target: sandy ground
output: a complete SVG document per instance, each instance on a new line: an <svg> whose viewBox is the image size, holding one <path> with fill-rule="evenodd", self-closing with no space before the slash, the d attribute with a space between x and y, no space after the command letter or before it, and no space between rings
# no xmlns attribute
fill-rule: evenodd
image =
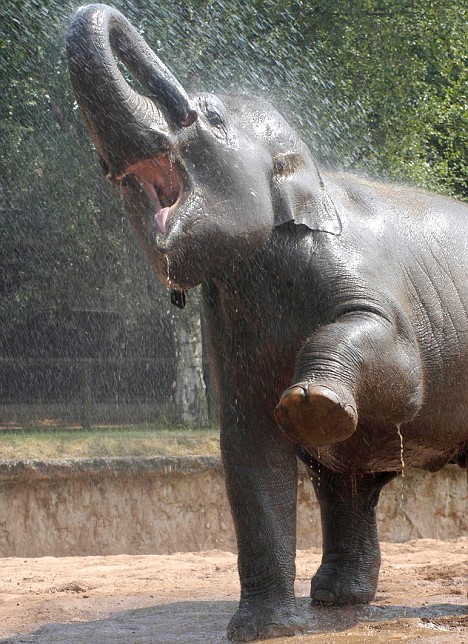
<svg viewBox="0 0 468 644"><path fill-rule="evenodd" d="M12 558L0 559L0 642L57 644L85 642L89 644L99 643L226 642L225 627L236 606L238 587L235 554L218 551L155 556L47 557L32 559ZM297 594L301 611L307 618L310 629L308 634L292 639L273 641L324 642L431 642L435 643L468 642L468 537L450 541L418 540L400 544L383 544L383 563L376 600L369 606L338 608L311 608L307 598L311 574L320 562L320 552L316 550L299 551L297 561Z"/></svg>

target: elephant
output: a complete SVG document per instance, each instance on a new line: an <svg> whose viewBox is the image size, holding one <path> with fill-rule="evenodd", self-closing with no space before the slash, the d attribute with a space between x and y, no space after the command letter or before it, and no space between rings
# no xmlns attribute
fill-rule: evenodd
<svg viewBox="0 0 468 644"><path fill-rule="evenodd" d="M174 302L183 307L187 291L201 283L209 359L219 398L222 460L236 533L241 590L239 606L228 627L228 637L235 642L299 634L305 627L294 596L297 469L301 460L310 474L322 515L323 561L311 581L311 598L318 606L369 603L375 596L381 559L375 511L382 487L409 466L434 471L451 462L466 468L468 440L468 205L420 189L376 181L319 166L299 134L267 100L248 94L189 94L119 11L101 4L81 7L71 22L67 42L69 71L74 91L107 178L121 190L134 233L159 280L171 289ZM115 59L119 59L139 82L144 96L125 80Z"/></svg>

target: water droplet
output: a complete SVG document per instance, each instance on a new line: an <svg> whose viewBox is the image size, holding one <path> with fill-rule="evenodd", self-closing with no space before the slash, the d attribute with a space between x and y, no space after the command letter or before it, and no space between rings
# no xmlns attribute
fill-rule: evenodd
<svg viewBox="0 0 468 644"><path fill-rule="evenodd" d="M319 461L317 464L317 487L320 487L321 481L321 465ZM317 458L320 459L320 449L318 446L317 451Z"/></svg>

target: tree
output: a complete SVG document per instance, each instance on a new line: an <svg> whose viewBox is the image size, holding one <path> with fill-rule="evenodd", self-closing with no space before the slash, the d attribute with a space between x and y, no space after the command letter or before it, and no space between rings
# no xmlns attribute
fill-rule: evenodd
<svg viewBox="0 0 468 644"><path fill-rule="evenodd" d="M467 199L468 123L466 29L468 9L464 0L355 0L231 0L186 0L175 5L169 0L115 0L113 4L123 11L188 89L220 92L238 90L262 94L271 99L302 132L314 154L327 163L392 179L412 182ZM49 324L55 324L62 308L68 304L124 311L129 337L142 314L155 320L167 315L169 295L154 279L131 237L119 196L106 187L84 125L74 103L65 63L64 35L77 4L63 0L9 0L0 6L0 190L2 194L0 212L0 342L43 310L49 311ZM201 344L197 310L197 298L189 295L190 309L174 316L174 341L179 348L179 359L189 354L184 338L197 338L195 355ZM200 359L178 370L193 370L191 391L203 391ZM183 417L184 403L176 405Z"/></svg>
<svg viewBox="0 0 468 644"><path fill-rule="evenodd" d="M63 308L117 310L123 314L127 345L141 318L153 311L153 326L157 326L169 307L169 293L155 279L131 236L122 204L118 195L106 185L80 115L75 107L64 56L64 37L71 9L62 10L64 4L51 1L18 0L1 8L0 47L2 75L0 81L0 135L3 153L0 180L2 195L0 241L2 250L0 258L0 325L2 329L0 345L4 353L10 350L21 328L28 342L42 341L47 332L24 333L24 328L38 323L38 315L47 310L47 316L41 315L39 324L69 332L63 322ZM191 315L183 312L180 318L174 317L172 347L177 344L179 356L174 404L176 421L201 425L206 423L206 403L204 396L201 359L187 359L186 343L196 344L196 356L201 355L201 342L198 301L195 297ZM148 345L146 349L148 357L153 353L167 355L172 348ZM47 347L21 347L16 340L14 349L21 354L32 350L35 356ZM195 392L201 398L197 405L193 398Z"/></svg>
<svg viewBox="0 0 468 644"><path fill-rule="evenodd" d="M204 378L204 373L201 330L200 307L199 289L192 289L189 295L189 300L183 310L179 310L172 318L176 350L176 375L174 396L175 404L175 420L177 424L202 427L208 425L208 412L207 395Z"/></svg>
<svg viewBox="0 0 468 644"><path fill-rule="evenodd" d="M447 3L442 0L314 0L307 2L300 0L255 0L227 3L203 0L187 3L190 9L183 60L185 77L206 89L225 90L236 88L263 94L272 99L300 129L315 153L327 163L392 179L415 183L467 200L468 118L468 72L466 44L467 4L462 0ZM170 40L166 60L179 60ZM148 21L148 35L153 35Z"/></svg>

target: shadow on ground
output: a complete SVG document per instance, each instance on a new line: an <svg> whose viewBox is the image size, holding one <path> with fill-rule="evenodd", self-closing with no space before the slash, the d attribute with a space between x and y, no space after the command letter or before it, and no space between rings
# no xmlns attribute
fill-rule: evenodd
<svg viewBox="0 0 468 644"><path fill-rule="evenodd" d="M46 625L33 633L20 635L0 640L0 644L76 644L80 643L119 644L147 644L199 642L214 643L227 641L225 633L227 624L236 607L236 602L226 601L186 601L165 604L147 608L119 612L103 620L71 623L58 623ZM301 612L308 622L309 633L297 639L300 643L322 641L325 632L327 641L359 643L371 636L373 642L385 642L403 640L409 642L424 639L440 642L463 642L467 634L468 616L466 607L443 603L420 607L412 607L395 605L381 606L374 605L333 608L310 607L310 602L306 597L298 600ZM291 638L273 641L291 643Z"/></svg>

